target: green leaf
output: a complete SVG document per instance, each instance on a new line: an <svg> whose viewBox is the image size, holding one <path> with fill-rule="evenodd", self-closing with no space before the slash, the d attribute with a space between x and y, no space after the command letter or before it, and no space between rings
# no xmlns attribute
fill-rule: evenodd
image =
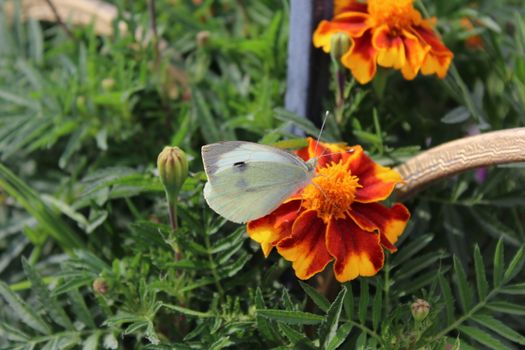
<svg viewBox="0 0 525 350"><path fill-rule="evenodd" d="M523 345L525 345L525 337L506 325L500 321L490 316L480 315L475 315L470 318L476 322L513 342Z"/></svg>
<svg viewBox="0 0 525 350"><path fill-rule="evenodd" d="M504 248L503 241L501 238L497 243L494 256L493 284L494 288L496 288L500 286L502 282L504 273Z"/></svg>
<svg viewBox="0 0 525 350"><path fill-rule="evenodd" d="M30 327L39 332L43 334L51 334L51 328L43 319L39 317L31 307L27 304L17 295L9 289L9 286L2 281L0 281L0 294L13 311L15 316L19 318L23 322Z"/></svg>
<svg viewBox="0 0 525 350"><path fill-rule="evenodd" d="M31 266L29 264L25 258L22 258L22 264L26 275L31 283L31 287L43 307L48 313L55 323L69 330L73 330L74 326L65 311L55 298L51 297L51 293L47 287L43 282L41 277L37 271Z"/></svg>
<svg viewBox="0 0 525 350"><path fill-rule="evenodd" d="M470 113L468 109L466 107L462 106L458 106L447 113L440 121L446 124L456 124L461 123L468 119L470 117Z"/></svg>
<svg viewBox="0 0 525 350"><path fill-rule="evenodd" d="M404 262L408 260L419 252L432 242L434 235L430 234L426 234L419 237L413 241L406 245L403 245L403 249L400 249L400 251L394 255L391 264L390 264L392 269L400 265Z"/></svg>
<svg viewBox="0 0 525 350"><path fill-rule="evenodd" d="M373 329L375 332L378 328L382 313L383 307L382 299L383 293L383 284L381 279L378 279L376 286L376 290L372 306L372 321Z"/></svg>
<svg viewBox="0 0 525 350"><path fill-rule="evenodd" d="M302 130L311 135L316 135L320 132L315 125L311 121L306 118L302 117L283 108L275 108L275 119L286 122L290 122Z"/></svg>
<svg viewBox="0 0 525 350"><path fill-rule="evenodd" d="M71 305L73 312L78 321L82 322L86 326L92 329L96 329L97 327L95 323L93 315L90 312L85 302L83 297L77 288L68 290L70 291L67 294L71 301Z"/></svg>
<svg viewBox="0 0 525 350"><path fill-rule="evenodd" d="M486 307L494 311L509 314L525 316L525 306L508 302L502 301L496 301L490 303L486 305Z"/></svg>
<svg viewBox="0 0 525 350"><path fill-rule="evenodd" d="M453 261L454 269L459 295L459 300L462 307L465 312L467 312L472 304L472 289L469 285L467 281L466 275L462 265L459 259L454 255Z"/></svg>
<svg viewBox="0 0 525 350"><path fill-rule="evenodd" d="M491 335L479 329L467 326L458 326L458 330L466 334L478 342L492 349L499 350L506 349L510 349L502 343Z"/></svg>
<svg viewBox="0 0 525 350"><path fill-rule="evenodd" d="M358 309L358 315L360 323L364 324L365 322L368 308L369 300L369 289L368 280L363 278L361 279L360 280L360 295Z"/></svg>
<svg viewBox="0 0 525 350"><path fill-rule="evenodd" d="M94 332L94 333L84 340L82 350L95 350L99 349L99 341L101 334L100 332Z"/></svg>
<svg viewBox="0 0 525 350"><path fill-rule="evenodd" d="M294 344L300 342L309 342L308 338L301 332L298 331L284 323L279 323L278 326L283 335L292 343Z"/></svg>
<svg viewBox="0 0 525 350"><path fill-rule="evenodd" d="M365 332L361 332L361 333L357 339L355 347L356 350L367 350L367 333Z"/></svg>
<svg viewBox="0 0 525 350"><path fill-rule="evenodd" d="M520 272L522 267L525 260L524 258L525 256L525 250L522 246L518 251L513 258L509 264L509 265L504 274L503 280L503 284L509 281L513 278L514 278L517 273Z"/></svg>
<svg viewBox="0 0 525 350"><path fill-rule="evenodd" d="M312 325L322 323L326 319L322 316L306 312L296 311L292 311L273 309L267 309L263 310L257 310L257 314L269 319L288 324L297 324L295 325L308 324Z"/></svg>
<svg viewBox="0 0 525 350"><path fill-rule="evenodd" d="M277 339L276 331L271 323L265 318L257 314L256 318L257 328L267 340L273 341ZM258 287L256 290L255 299L256 309L265 309L266 307L263 297L261 289Z"/></svg>
<svg viewBox="0 0 525 350"><path fill-rule="evenodd" d="M489 287L486 277L485 267L483 261L480 250L478 245L476 243L474 251L474 261L476 277L477 288L479 300L481 301L485 299L488 293Z"/></svg>
<svg viewBox="0 0 525 350"><path fill-rule="evenodd" d="M299 283L303 290L322 311L327 312L330 307L330 303L326 297L317 291L317 290L306 283L299 281Z"/></svg>
<svg viewBox="0 0 525 350"><path fill-rule="evenodd" d="M198 311L193 310L175 305L163 303L162 306L174 311L178 312L187 316L193 317L204 318L213 318L216 316L211 313L206 313Z"/></svg>
<svg viewBox="0 0 525 350"><path fill-rule="evenodd" d="M447 323L450 324L454 321L454 299L450 285L447 279L443 275L442 273L438 273L438 279L439 283L443 296L445 307L447 319Z"/></svg>
<svg viewBox="0 0 525 350"><path fill-rule="evenodd" d="M31 188L6 167L0 164L0 187L2 188L19 202L29 214L31 214L45 230L47 234L55 239L66 251L70 251L75 248L79 248L84 246L84 244L77 234L63 221L59 215L49 208Z"/></svg>
<svg viewBox="0 0 525 350"><path fill-rule="evenodd" d="M330 306L329 310L328 310L326 319L321 325L319 330L321 349L326 349L331 340L335 337L339 322L341 311L342 311L343 303L346 293L346 288L343 286L341 290L335 300Z"/></svg>
<svg viewBox="0 0 525 350"><path fill-rule="evenodd" d="M351 320L353 316L354 308L354 300L351 283L346 283L345 286L347 290L347 292L343 303L346 319Z"/></svg>
<svg viewBox="0 0 525 350"><path fill-rule="evenodd" d="M330 342L326 348L326 350L334 350L338 349L340 345L344 342L350 333L351 330L353 326L351 323L345 323L339 327L335 335Z"/></svg>
<svg viewBox="0 0 525 350"><path fill-rule="evenodd" d="M500 289L500 292L505 294L516 295L525 295L525 282L521 283L519 283L507 286L504 287Z"/></svg>

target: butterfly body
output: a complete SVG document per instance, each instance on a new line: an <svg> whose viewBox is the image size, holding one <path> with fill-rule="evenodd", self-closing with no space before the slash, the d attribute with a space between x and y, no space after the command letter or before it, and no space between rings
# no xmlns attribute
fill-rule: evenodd
<svg viewBox="0 0 525 350"><path fill-rule="evenodd" d="M242 223L262 217L273 211L285 200L302 188L310 183L315 171L315 159L306 162L297 156L277 148L250 142L236 141L227 141L202 146L202 155L204 166L208 179L204 189L204 196L209 206L220 215L233 222Z"/></svg>

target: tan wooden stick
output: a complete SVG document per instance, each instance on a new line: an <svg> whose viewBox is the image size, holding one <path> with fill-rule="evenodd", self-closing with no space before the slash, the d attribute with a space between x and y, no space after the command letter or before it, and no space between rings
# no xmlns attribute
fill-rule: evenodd
<svg viewBox="0 0 525 350"><path fill-rule="evenodd" d="M525 128L515 128L481 134L449 142L433 148L414 157L395 168L405 179L405 183L399 186L397 190L398 199L408 198L421 189L434 182L471 169L509 163L525 162Z"/></svg>

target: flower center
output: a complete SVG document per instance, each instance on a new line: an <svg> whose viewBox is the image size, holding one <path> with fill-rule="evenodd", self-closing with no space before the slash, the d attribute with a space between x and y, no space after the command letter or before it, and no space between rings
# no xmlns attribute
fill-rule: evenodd
<svg viewBox="0 0 525 350"><path fill-rule="evenodd" d="M312 179L312 183L303 190L303 201L302 205L305 209L317 211L317 215L326 222L333 218L343 218L353 202L357 188L363 187L358 183L359 178L351 175L350 171L343 165L342 160L338 163L333 163L319 170L316 177Z"/></svg>
<svg viewBox="0 0 525 350"><path fill-rule="evenodd" d="M414 24L419 24L421 21L421 15L413 6L413 0L368 0L368 11L375 20L376 21L376 25L387 24L391 30L399 31L408 27Z"/></svg>

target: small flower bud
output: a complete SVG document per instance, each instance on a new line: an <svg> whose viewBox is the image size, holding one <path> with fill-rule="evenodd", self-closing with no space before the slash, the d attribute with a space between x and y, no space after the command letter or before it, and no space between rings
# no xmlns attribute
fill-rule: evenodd
<svg viewBox="0 0 525 350"><path fill-rule="evenodd" d="M426 301L422 299L416 299L416 300L411 306L411 312L414 319L418 322L422 321L428 316L430 309L430 304Z"/></svg>
<svg viewBox="0 0 525 350"><path fill-rule="evenodd" d="M203 47L208 43L210 35L210 32L208 31L199 31L196 36L197 46L199 47Z"/></svg>
<svg viewBox="0 0 525 350"><path fill-rule="evenodd" d="M101 81L101 85L104 90L107 91L111 91L115 85L115 80L112 78L106 78Z"/></svg>
<svg viewBox="0 0 525 350"><path fill-rule="evenodd" d="M161 182L163 184L169 201L174 201L184 182L188 175L188 163L186 154L182 150L177 147L172 147L166 146L159 155L157 161L157 165Z"/></svg>
<svg viewBox="0 0 525 350"><path fill-rule="evenodd" d="M349 50L350 46L350 38L346 33L340 32L335 34L331 37L330 50L331 59L338 63L342 56Z"/></svg>
<svg viewBox="0 0 525 350"><path fill-rule="evenodd" d="M107 283L104 278L100 277L98 277L93 281L93 285L92 286L95 293L103 295L107 293L109 289Z"/></svg>

